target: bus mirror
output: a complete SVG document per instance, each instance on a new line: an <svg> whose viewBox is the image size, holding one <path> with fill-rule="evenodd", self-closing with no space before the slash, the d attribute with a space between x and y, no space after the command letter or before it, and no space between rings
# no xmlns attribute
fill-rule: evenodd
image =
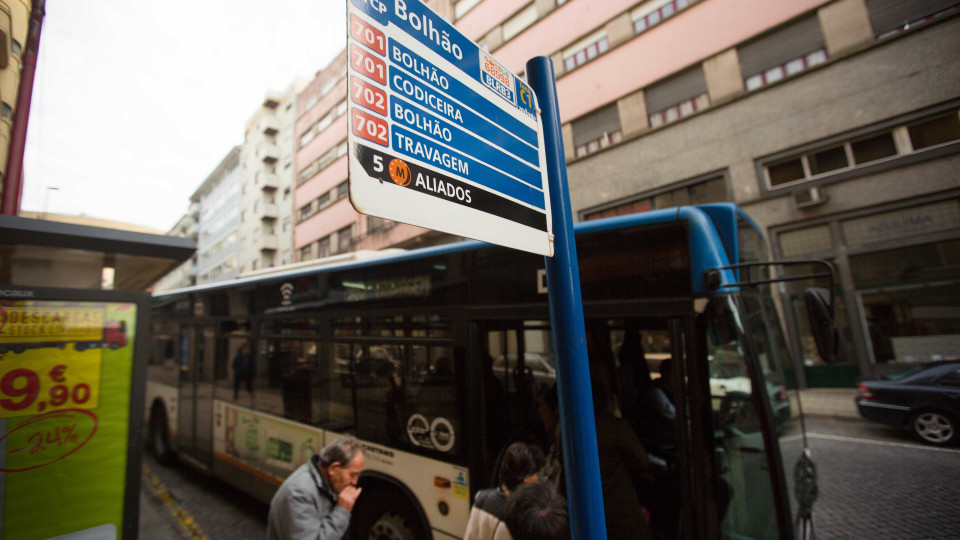
<svg viewBox="0 0 960 540"><path fill-rule="evenodd" d="M829 364L834 362L837 348L837 333L834 323L829 290L822 288L807 288L803 294L810 327L817 349L824 362Z"/></svg>

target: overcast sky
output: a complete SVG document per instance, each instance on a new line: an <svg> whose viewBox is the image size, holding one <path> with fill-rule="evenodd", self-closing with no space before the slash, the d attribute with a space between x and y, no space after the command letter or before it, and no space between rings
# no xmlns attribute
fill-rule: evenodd
<svg viewBox="0 0 960 540"><path fill-rule="evenodd" d="M168 231L187 210L189 198L233 146L242 143L244 126L269 89L284 91L297 75L309 80L345 46L345 0L47 0L30 118L21 209L101 217Z"/></svg>

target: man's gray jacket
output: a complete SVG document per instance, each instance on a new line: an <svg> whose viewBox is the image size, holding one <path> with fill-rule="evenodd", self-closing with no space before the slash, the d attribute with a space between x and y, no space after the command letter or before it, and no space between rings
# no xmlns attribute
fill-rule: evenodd
<svg viewBox="0 0 960 540"><path fill-rule="evenodd" d="M312 459L295 470L283 483L271 501L268 519L267 540L333 540L342 538L348 528L351 514L344 508L336 505L337 496L324 481L318 466L318 456L314 455Z"/></svg>

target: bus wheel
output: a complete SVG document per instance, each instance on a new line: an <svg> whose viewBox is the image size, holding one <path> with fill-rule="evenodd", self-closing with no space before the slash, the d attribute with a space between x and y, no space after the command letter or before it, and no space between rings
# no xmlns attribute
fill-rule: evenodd
<svg viewBox="0 0 960 540"><path fill-rule="evenodd" d="M414 534L403 517L393 512L385 512L372 526L367 535L367 540L403 540L416 538Z"/></svg>
<svg viewBox="0 0 960 540"><path fill-rule="evenodd" d="M370 496L366 495L368 488L361 485L365 490L354 509L350 529L355 532L354 538L366 540L415 540L428 537L429 531L417 516L418 514L412 502L399 490L391 486L381 486L369 485Z"/></svg>
<svg viewBox="0 0 960 540"><path fill-rule="evenodd" d="M165 411L162 405L158 402L153 406L150 417L150 426L148 442L150 450L159 462L164 465L171 465L175 457L170 445L169 440L168 424Z"/></svg>
<svg viewBox="0 0 960 540"><path fill-rule="evenodd" d="M12 352L19 354L23 353L26 349L26 347L22 346L14 346L12 350L14 351Z"/></svg>
<svg viewBox="0 0 960 540"><path fill-rule="evenodd" d="M112 342L108 345L111 350L115 350L119 348L119 346L120 346L118 342Z"/></svg>
<svg viewBox="0 0 960 540"><path fill-rule="evenodd" d="M86 344L80 343L78 342L74 344L74 347L77 352L81 352L87 349Z"/></svg>

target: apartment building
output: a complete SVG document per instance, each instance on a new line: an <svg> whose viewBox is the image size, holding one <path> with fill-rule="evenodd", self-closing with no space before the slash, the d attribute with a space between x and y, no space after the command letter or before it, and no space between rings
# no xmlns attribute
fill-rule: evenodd
<svg viewBox="0 0 960 540"><path fill-rule="evenodd" d="M827 258L837 267L839 318L846 344L844 359L827 366L810 343L798 338L805 333L800 285L785 287L782 306L798 361L788 375L809 386L851 386L857 378L903 369L907 363L960 357L960 66L960 4L955 0L793 0L784 3L765 0L534 0L462 0L452 3L456 26L514 71L522 74L527 59L543 54L552 58L556 74L570 189L576 221L691 203L734 201L743 206L765 231L774 258Z"/></svg>
<svg viewBox="0 0 960 540"><path fill-rule="evenodd" d="M241 181L238 264L240 273L286 264L293 262L293 229L294 125L296 118L296 96L308 82L297 77L284 92L268 91L263 100L246 124L243 143L240 150Z"/></svg>
<svg viewBox="0 0 960 540"><path fill-rule="evenodd" d="M241 184L240 147L235 145L191 197L191 204L197 204L199 208L197 251L197 284L201 284L234 278L240 272L238 263Z"/></svg>
<svg viewBox="0 0 960 540"><path fill-rule="evenodd" d="M32 6L32 2L27 0L0 0L0 180L0 194L7 185L6 179L7 163L15 110L17 105L23 60L23 54L26 43Z"/></svg>
<svg viewBox="0 0 960 540"><path fill-rule="evenodd" d="M194 252L192 256L185 262L169 272L154 283L151 287L152 292L159 292L197 285L198 253ZM196 202L192 202L189 209L165 235L170 236L190 239L196 244L199 238L199 227L200 205Z"/></svg>

